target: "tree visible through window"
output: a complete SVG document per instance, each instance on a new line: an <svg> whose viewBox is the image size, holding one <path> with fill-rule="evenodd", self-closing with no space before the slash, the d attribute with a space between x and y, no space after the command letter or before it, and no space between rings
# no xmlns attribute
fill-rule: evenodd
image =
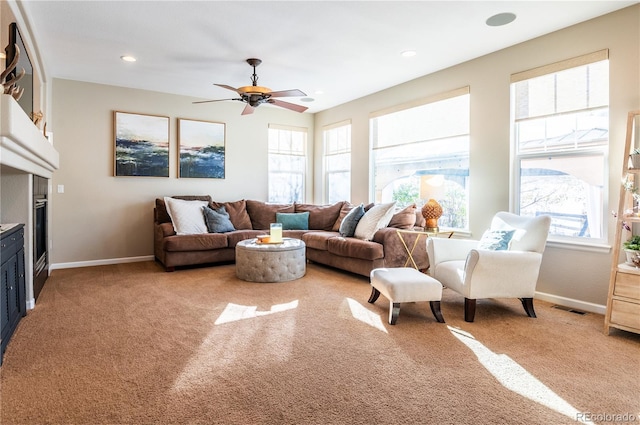
<svg viewBox="0 0 640 425"><path fill-rule="evenodd" d="M601 60L605 52L554 65L553 72L545 72L545 68L529 71L531 78L518 78L518 74L512 77L513 121L516 173L518 180L515 192L519 214L529 216L544 214L552 215L550 234L560 238L605 239L604 229L605 215L604 192L609 129L608 86L609 77L608 60L593 61L593 57Z"/></svg>

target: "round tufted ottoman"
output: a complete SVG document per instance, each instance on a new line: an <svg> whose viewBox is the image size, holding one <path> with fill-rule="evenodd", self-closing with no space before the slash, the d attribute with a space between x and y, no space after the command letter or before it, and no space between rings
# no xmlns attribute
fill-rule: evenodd
<svg viewBox="0 0 640 425"><path fill-rule="evenodd" d="M292 238L283 238L283 242L278 244L258 244L256 239L245 240L238 243L235 248L236 258L236 276L240 279L252 282L281 282L294 280L303 277L306 272L306 266L305 245L303 241Z"/></svg>

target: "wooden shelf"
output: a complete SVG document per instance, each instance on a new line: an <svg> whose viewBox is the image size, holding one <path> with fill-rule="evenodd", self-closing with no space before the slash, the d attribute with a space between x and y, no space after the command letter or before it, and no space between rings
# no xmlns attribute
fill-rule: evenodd
<svg viewBox="0 0 640 425"><path fill-rule="evenodd" d="M607 308L605 316L605 333L609 335L611 328L621 329L629 332L640 333L640 268L626 263L619 263L623 242L633 235L633 224L640 223L640 216L625 214L625 211L630 211L633 206L633 198L627 190L621 184L619 203L617 214L616 236L612 251L612 263L610 273L609 289L607 301ZM640 185L640 180L636 179L635 175L640 175L640 168L629 168L629 155L632 149L640 148L640 134L637 130L640 126L640 110L628 112L627 132L623 157L623 167L622 178L634 183L637 189ZM626 226L622 226L623 222L631 227L632 232L626 231ZM627 179L628 175L633 175L633 179Z"/></svg>

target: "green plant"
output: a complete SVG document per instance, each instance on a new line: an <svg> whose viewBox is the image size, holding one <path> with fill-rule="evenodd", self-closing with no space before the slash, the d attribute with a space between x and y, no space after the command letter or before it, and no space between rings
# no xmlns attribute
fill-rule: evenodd
<svg viewBox="0 0 640 425"><path fill-rule="evenodd" d="M635 148L631 153L632 155L635 154L640 154L640 148Z"/></svg>
<svg viewBox="0 0 640 425"><path fill-rule="evenodd" d="M637 251L640 251L640 235L635 235L623 243L624 250L625 249Z"/></svg>

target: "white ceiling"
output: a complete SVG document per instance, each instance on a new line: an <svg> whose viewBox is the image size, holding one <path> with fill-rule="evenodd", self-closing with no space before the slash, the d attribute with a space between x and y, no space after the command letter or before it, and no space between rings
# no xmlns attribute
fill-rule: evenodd
<svg viewBox="0 0 640 425"><path fill-rule="evenodd" d="M315 101L303 103L298 97L285 100L310 107L308 112L317 112L524 41L634 4L639 1L321 1L44 1L26 0L20 4L30 24L49 78L61 78L157 91L194 97L201 100L237 97L234 92L212 85L217 82L237 87L251 84L252 69L244 60L254 57L264 60L257 70L259 84L275 90L300 89ZM490 16L504 12L516 13L518 19L504 27L489 27L484 23ZM417 50L416 57L402 58L400 52L409 49ZM134 55L138 62L128 64L119 58L123 55ZM238 114L244 107L238 101Z"/></svg>

